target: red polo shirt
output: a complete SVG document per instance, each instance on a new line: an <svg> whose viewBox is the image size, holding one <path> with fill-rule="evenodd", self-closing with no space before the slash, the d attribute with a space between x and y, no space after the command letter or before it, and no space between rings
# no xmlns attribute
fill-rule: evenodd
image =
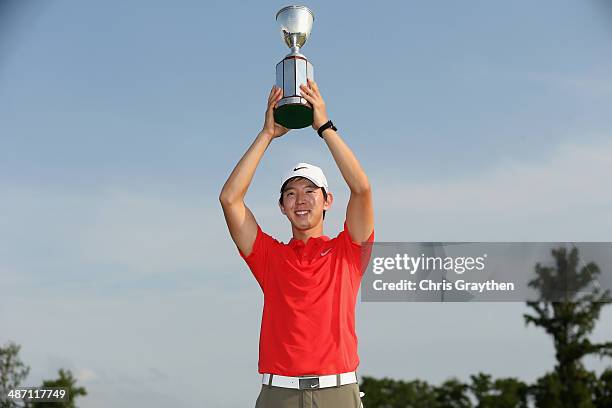
<svg viewBox="0 0 612 408"><path fill-rule="evenodd" d="M359 363L355 330L355 305L361 279L367 263L367 258L362 259L361 245L352 241L345 223L343 231L332 239L326 236L311 238L306 243L293 239L287 244L281 243L259 229L252 251L247 258L241 253L265 294L259 346L259 372L291 376L314 374L321 375L342 373L356 370ZM373 231L367 242L373 242L375 236Z"/></svg>

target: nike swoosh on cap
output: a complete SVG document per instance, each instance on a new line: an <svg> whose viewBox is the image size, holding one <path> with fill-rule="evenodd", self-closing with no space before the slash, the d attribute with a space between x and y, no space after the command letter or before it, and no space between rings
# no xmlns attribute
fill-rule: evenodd
<svg viewBox="0 0 612 408"><path fill-rule="evenodd" d="M305 169L308 167L297 167L299 168L294 168L293 171L296 171L301 169Z"/></svg>

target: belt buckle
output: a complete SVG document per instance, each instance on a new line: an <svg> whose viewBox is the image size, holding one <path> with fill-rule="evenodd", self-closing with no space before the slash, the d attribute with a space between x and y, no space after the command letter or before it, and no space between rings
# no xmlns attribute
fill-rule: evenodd
<svg viewBox="0 0 612 408"><path fill-rule="evenodd" d="M318 389L320 385L319 382L319 378L317 377L312 377L308 378L299 378L299 388L300 390L309 389Z"/></svg>

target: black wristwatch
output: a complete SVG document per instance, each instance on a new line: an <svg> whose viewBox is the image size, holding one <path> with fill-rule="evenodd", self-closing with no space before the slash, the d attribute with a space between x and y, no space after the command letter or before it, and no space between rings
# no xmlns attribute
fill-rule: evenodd
<svg viewBox="0 0 612 408"><path fill-rule="evenodd" d="M322 138L323 138L323 131L324 131L329 128L330 128L335 131L337 131L337 128L336 128L331 120L328 120L325 124L321 125L317 131L318 135Z"/></svg>

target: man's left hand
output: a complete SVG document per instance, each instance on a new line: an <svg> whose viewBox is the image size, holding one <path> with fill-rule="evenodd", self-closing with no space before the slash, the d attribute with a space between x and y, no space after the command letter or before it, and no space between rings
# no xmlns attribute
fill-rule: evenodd
<svg viewBox="0 0 612 408"><path fill-rule="evenodd" d="M318 130L321 125L325 124L329 120L327 115L325 103L320 93L317 85L315 81L307 79L307 85L301 85L300 88L302 97L306 99L313 107L313 123L312 125L313 129Z"/></svg>

